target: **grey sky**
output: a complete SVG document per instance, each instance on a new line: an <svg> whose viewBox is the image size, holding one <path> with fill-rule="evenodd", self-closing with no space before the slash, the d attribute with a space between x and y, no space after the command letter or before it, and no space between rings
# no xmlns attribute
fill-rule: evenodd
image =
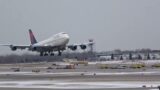
<svg viewBox="0 0 160 90"><path fill-rule="evenodd" d="M160 49L160 40L159 42L160 34L160 0L0 0L0 41L3 45L5 43L22 44L29 44L28 29L32 29L38 41L42 40L50 36L59 32L67 32L71 38L70 43L77 43L86 42L89 38L93 38L96 43L96 50L101 51L117 49L117 48L124 49L148 48L156 49ZM6 47L0 47L0 54L5 53L10 53L10 49Z"/></svg>

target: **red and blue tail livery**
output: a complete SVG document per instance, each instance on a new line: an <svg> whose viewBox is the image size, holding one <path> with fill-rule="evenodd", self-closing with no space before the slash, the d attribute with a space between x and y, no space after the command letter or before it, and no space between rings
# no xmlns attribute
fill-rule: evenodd
<svg viewBox="0 0 160 90"><path fill-rule="evenodd" d="M29 29L30 40L32 45L38 42L37 41L35 38L33 33L31 29Z"/></svg>

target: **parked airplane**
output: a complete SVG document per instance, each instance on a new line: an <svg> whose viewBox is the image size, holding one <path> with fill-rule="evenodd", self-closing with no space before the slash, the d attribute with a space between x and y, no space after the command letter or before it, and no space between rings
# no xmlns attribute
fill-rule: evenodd
<svg viewBox="0 0 160 90"><path fill-rule="evenodd" d="M33 34L31 29L29 29L29 32L31 44L29 45L11 45L13 44L7 45L0 45L3 46L8 46L10 47L12 51L17 51L15 50L20 49L22 50L28 48L29 51L35 51L40 53L40 56L48 56L46 55L54 56L54 52L58 51L58 55L61 56L62 52L63 51L67 48L68 48L74 51L77 49L77 46L80 46L81 49L84 50L87 48L87 45L93 43L91 42L84 44L67 45L69 41L69 35L66 33L62 32L54 35L47 39L40 42L37 42L36 38L34 36L34 34Z"/></svg>

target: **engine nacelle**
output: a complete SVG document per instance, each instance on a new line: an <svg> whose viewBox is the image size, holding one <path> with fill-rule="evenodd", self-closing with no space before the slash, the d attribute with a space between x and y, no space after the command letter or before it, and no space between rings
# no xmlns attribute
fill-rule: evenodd
<svg viewBox="0 0 160 90"><path fill-rule="evenodd" d="M16 51L17 49L17 47L13 46L11 48L12 51Z"/></svg>
<svg viewBox="0 0 160 90"><path fill-rule="evenodd" d="M80 45L81 49L84 50L88 47L85 45Z"/></svg>
<svg viewBox="0 0 160 90"><path fill-rule="evenodd" d="M32 51L36 51L37 49L37 47L32 47L31 49Z"/></svg>
<svg viewBox="0 0 160 90"><path fill-rule="evenodd" d="M74 51L77 50L77 46L69 46L70 49Z"/></svg>

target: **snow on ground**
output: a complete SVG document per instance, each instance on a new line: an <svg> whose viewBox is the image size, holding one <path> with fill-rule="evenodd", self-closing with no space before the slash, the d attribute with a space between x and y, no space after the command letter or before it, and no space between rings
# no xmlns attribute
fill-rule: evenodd
<svg viewBox="0 0 160 90"><path fill-rule="evenodd" d="M33 81L29 80L31 81L1 81L0 83L0 87L15 88L45 88L62 89L95 89L112 88L141 88L144 84L147 87L156 87L158 86L160 82L134 82L128 81L122 82L124 81L119 82L115 81L117 82L80 82L64 81L58 81L50 80L46 81L48 80L42 81Z"/></svg>

